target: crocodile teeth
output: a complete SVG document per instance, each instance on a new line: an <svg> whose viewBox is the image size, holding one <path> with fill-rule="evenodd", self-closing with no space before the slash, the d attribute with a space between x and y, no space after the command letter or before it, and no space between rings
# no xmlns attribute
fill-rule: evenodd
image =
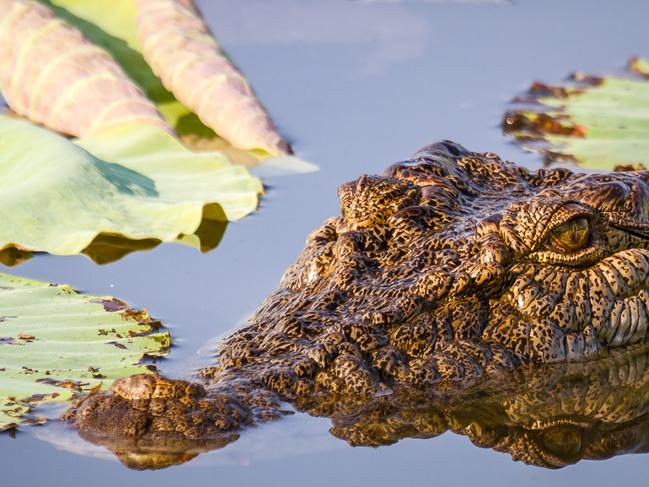
<svg viewBox="0 0 649 487"><path fill-rule="evenodd" d="M634 298L627 300L627 308L629 312L630 316L630 324L624 337L625 343L635 343L636 332L639 325L640 313L639 307L641 306L636 296Z"/></svg>
<svg viewBox="0 0 649 487"><path fill-rule="evenodd" d="M631 319L631 314L628 301L622 301L622 306L620 314L620 327L616 337L617 341L616 345L621 345L625 344L632 324Z"/></svg>
<svg viewBox="0 0 649 487"><path fill-rule="evenodd" d="M622 312L623 302L617 301L614 306L611 312L610 319L610 325L607 331L606 336L606 343L615 346L619 346L621 343L620 332L620 320Z"/></svg>
<svg viewBox="0 0 649 487"><path fill-rule="evenodd" d="M611 342L611 346L616 347L622 346L625 343L624 338L626 334L629 327L629 318L630 314L626 304L624 301L621 301L616 304L613 310L614 314L617 311L617 316L618 324L615 329L615 333ZM613 323L613 319L611 317L611 324Z"/></svg>
<svg viewBox="0 0 649 487"><path fill-rule="evenodd" d="M643 290L639 294L637 298L638 310L639 311L638 318L638 324L634 334L634 338L636 341L640 341L646 338L647 334L647 330L649 319L649 311L647 307L649 303L649 293Z"/></svg>
<svg viewBox="0 0 649 487"><path fill-rule="evenodd" d="M600 329L598 335L605 343L615 347L638 342L645 338L647 330L647 323L649 315L645 298L648 296L646 294L635 296L626 300L616 302L610 316L610 325L605 329Z"/></svg>

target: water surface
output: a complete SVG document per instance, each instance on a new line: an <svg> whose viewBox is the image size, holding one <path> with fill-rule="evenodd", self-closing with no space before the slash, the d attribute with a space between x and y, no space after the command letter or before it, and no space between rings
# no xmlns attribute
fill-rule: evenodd
<svg viewBox="0 0 649 487"><path fill-rule="evenodd" d="M209 343L239 325L276 286L284 270L300 252L307 233L337 211L336 186L363 173L378 173L391 163L409 156L422 145L448 137L475 151L492 151L530 167L538 167L537 157L519 151L497 128L507 101L535 79L556 82L575 69L598 73L620 69L632 54L649 55L646 32L649 4L641 0L563 0L498 2L302 0L205 0L198 2L222 44L245 73L299 154L322 167L318 173L267 180L268 191L257 214L229 226L218 249L205 255L181 246L165 245L149 252L135 253L116 263L98 267L87 258L38 256L10 272L42 280L68 283L85 292L115 295L149 311L170 326L177 345L161 367L164 373L179 377L209 361ZM466 437L448 434L429 440L407 440L380 449L354 448L328 434L329 420L297 415L286 420L245 431L237 443L183 465L156 472L139 472L126 469L104 450L87 445L52 428L32 429L13 438L0 434L3 486L79 485L89 482L96 486L231 485L285 486L302 485L505 485L644 485L649 455L627 455L601 462L586 461L556 472L514 463L508 455L474 447Z"/></svg>

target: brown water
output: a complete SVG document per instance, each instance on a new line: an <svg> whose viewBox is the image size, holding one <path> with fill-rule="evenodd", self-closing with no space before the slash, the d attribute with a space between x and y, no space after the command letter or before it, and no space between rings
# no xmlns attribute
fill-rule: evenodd
<svg viewBox="0 0 649 487"><path fill-rule="evenodd" d="M44 280L69 283L86 292L115 295L149 311L171 327L177 344L161 371L178 377L209 360L207 343L237 327L275 287L283 271L298 254L309 231L337 211L336 186L363 173L375 173L432 141L449 137L474 150L491 151L532 168L539 165L535 156L522 152L501 135L498 125L507 101L537 78L554 83L575 69L598 73L619 69L632 54L648 55L646 28L649 1L521 0L500 2L301 0L204 0L198 2L223 45L246 74L301 156L321 166L318 173L267 180L269 190L258 213L227 228L222 244L207 256L180 246L168 245L132 255L111 265L98 267L84 257L60 258L41 255L8 272ZM205 454L186 464L153 473L127 470L108 453L56 428L38 428L19 433L16 439L0 434L2 486L73 485L192 485L377 485L513 485L523 483L539 485L644 485L649 455L626 455L602 462L585 461L557 472L514 463L508 455L474 447L467 438L448 433L432 440L404 440L388 448L353 448L328 434L329 420L297 415L286 420L245 431L239 441L222 450Z"/></svg>

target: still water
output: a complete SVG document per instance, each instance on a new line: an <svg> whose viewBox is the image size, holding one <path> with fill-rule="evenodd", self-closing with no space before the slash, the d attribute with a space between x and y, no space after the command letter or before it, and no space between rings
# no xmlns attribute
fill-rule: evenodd
<svg viewBox="0 0 649 487"><path fill-rule="evenodd" d="M649 3L643 0L531 0L458 2L438 0L205 0L197 2L221 42L244 72L300 156L321 166L318 173L267 180L268 190L258 213L228 227L220 247L205 256L182 246L164 245L150 252L136 253L108 266L95 266L88 258L38 256L10 272L47 281L64 282L86 292L115 295L138 307L144 307L170 327L176 341L170 358L161 364L162 373L178 377L208 362L213 341L238 326L275 287L285 269L299 253L308 232L337 210L336 186L363 173L376 173L431 141L448 137L474 150L495 152L529 167L538 167L537 158L514 147L497 127L508 100L536 79L555 83L575 69L599 73L619 70L631 55L649 56L646 32ZM556 472L514 463L508 455L474 447L467 438L449 433L430 440L404 440L389 448L353 448L328 434L329 420L299 415L243 432L241 439L223 450L207 453L186 464L154 472L129 471L108 452L51 427L22 431L15 439L0 434L2 486L91 485L269 485L497 485L644 485L649 455L623 455L607 461L584 461Z"/></svg>

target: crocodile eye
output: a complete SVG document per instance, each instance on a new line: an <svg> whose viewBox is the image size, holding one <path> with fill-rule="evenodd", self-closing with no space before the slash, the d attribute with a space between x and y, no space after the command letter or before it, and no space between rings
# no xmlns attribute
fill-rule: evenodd
<svg viewBox="0 0 649 487"><path fill-rule="evenodd" d="M587 246L590 242L591 232L589 218L581 217L577 217L572 219L553 229L550 234L550 241L553 247L568 253L576 252Z"/></svg>

